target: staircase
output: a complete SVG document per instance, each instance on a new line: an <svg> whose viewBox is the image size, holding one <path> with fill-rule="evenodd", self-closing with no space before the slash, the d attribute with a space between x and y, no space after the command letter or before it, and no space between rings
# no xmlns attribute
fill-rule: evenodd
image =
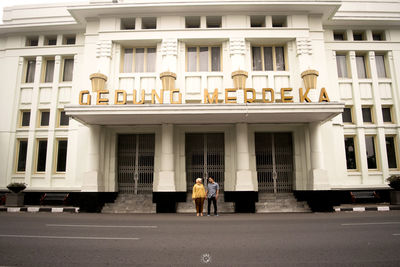
<svg viewBox="0 0 400 267"><path fill-rule="evenodd" d="M114 203L106 203L102 209L102 213L156 213L156 204L152 202L152 198L153 198L152 194L141 194L137 195L131 194L119 194Z"/></svg>
<svg viewBox="0 0 400 267"><path fill-rule="evenodd" d="M186 202L181 202L177 203L177 208L176 212L179 213L196 213L194 201L192 200L192 196L191 192L188 192ZM234 203L232 202L225 202L224 199L224 194L220 192L217 202L218 213L234 213L235 211ZM207 212L207 204L208 206L207 199L204 201L203 212L205 215ZM212 215L214 211L214 207L212 206L210 211Z"/></svg>
<svg viewBox="0 0 400 267"><path fill-rule="evenodd" d="M300 202L296 199L292 193L280 193L276 194L270 193L259 193L259 200L256 204L256 213L292 212L311 212L311 210L306 202Z"/></svg>

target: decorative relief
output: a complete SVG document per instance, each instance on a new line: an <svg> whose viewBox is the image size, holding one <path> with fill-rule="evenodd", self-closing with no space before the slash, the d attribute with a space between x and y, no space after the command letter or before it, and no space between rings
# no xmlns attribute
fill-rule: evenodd
<svg viewBox="0 0 400 267"><path fill-rule="evenodd" d="M230 38L229 44L230 50L230 54L233 55L237 54L241 55L246 54L246 46L244 38Z"/></svg>
<svg viewBox="0 0 400 267"><path fill-rule="evenodd" d="M308 38L297 38L296 41L297 51L297 55L312 55L312 43L310 39Z"/></svg>
<svg viewBox="0 0 400 267"><path fill-rule="evenodd" d="M58 64L56 65L60 64L61 60L61 56L57 55L56 57L55 55L55 64Z"/></svg>
<svg viewBox="0 0 400 267"><path fill-rule="evenodd" d="M369 57L369 59L370 61L375 60L375 52L373 51L369 51L368 55Z"/></svg>
<svg viewBox="0 0 400 267"><path fill-rule="evenodd" d="M97 43L96 52L96 57L111 57L112 43L111 41L107 40L102 40Z"/></svg>
<svg viewBox="0 0 400 267"><path fill-rule="evenodd" d="M178 52L178 43L177 39L173 38L169 39L163 39L161 46L161 55L164 56L170 55L173 56L177 56Z"/></svg>
<svg viewBox="0 0 400 267"><path fill-rule="evenodd" d="M355 51L350 51L349 54L351 60L355 60L356 55Z"/></svg>
<svg viewBox="0 0 400 267"><path fill-rule="evenodd" d="M393 52L392 51L388 51L387 56L388 54L388 59L391 60L393 60Z"/></svg>

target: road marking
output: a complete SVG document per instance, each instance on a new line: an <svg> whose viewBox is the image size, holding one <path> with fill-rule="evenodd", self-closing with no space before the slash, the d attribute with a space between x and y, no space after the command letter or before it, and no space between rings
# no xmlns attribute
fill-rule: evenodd
<svg viewBox="0 0 400 267"><path fill-rule="evenodd" d="M385 225L396 224L400 224L400 222L379 222L375 223L350 223L340 224L343 226L353 226L370 225Z"/></svg>
<svg viewBox="0 0 400 267"><path fill-rule="evenodd" d="M400 234L392 234L395 236L400 236Z"/></svg>
<svg viewBox="0 0 400 267"><path fill-rule="evenodd" d="M78 237L68 236L43 236L23 235L0 235L0 237L3 237L8 238L6 237L13 238L32 238L51 239L75 239L94 240L139 240L139 238L129 238L109 237L82 237L76 236Z"/></svg>
<svg viewBox="0 0 400 267"><path fill-rule="evenodd" d="M118 225L77 225L59 224L46 224L46 226L51 227L81 227L100 228L157 228L157 226L153 226L137 225L120 226Z"/></svg>

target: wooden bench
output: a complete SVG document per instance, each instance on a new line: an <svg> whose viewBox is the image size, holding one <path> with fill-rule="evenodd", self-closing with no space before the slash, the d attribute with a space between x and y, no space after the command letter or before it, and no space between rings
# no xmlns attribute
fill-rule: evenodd
<svg viewBox="0 0 400 267"><path fill-rule="evenodd" d="M350 192L351 198L352 198L352 202L355 203L357 199L364 200L375 200L379 199L379 195L374 191L353 191L355 192Z"/></svg>
<svg viewBox="0 0 400 267"><path fill-rule="evenodd" d="M49 204L60 204L65 205L69 196L69 193L47 193L43 194L40 200L40 204L42 205Z"/></svg>

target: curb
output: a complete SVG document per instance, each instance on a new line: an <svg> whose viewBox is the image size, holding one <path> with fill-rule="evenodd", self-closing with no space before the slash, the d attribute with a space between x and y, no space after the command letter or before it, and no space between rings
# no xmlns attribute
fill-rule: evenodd
<svg viewBox="0 0 400 267"><path fill-rule="evenodd" d="M0 207L0 212L12 212L16 213L21 212L32 212L30 213L42 212L61 213L66 212L75 213L79 213L79 208L72 207L68 208L64 208L60 207L61 208L43 207Z"/></svg>
<svg viewBox="0 0 400 267"><path fill-rule="evenodd" d="M396 206L387 206L369 207L360 207L342 208L338 207L334 208L335 212L355 212L374 211L385 211L396 210L400 210L400 206L398 205L394 205Z"/></svg>

